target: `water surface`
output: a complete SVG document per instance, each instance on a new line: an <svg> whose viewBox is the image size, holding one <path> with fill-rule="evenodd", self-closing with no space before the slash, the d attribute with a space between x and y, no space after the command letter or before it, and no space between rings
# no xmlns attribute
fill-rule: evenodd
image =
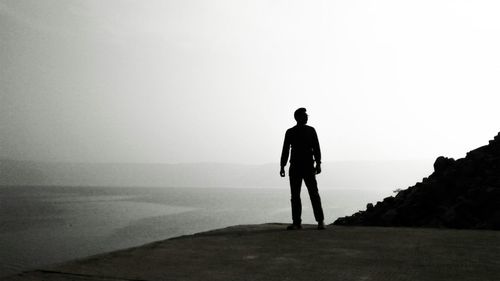
<svg viewBox="0 0 500 281"><path fill-rule="evenodd" d="M154 241L232 225L272 222L290 222L289 189L208 188L83 187L0 187L0 277L26 270L96 254L139 245ZM381 193L356 190L319 190L322 197L326 222L331 223L337 217L347 215L364 208L366 203L376 201L383 197ZM303 189L303 223L314 223L307 192Z"/></svg>

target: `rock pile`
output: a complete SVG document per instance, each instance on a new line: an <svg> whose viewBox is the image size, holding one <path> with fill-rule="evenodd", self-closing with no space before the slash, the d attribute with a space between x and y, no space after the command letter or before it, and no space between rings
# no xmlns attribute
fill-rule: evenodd
<svg viewBox="0 0 500 281"><path fill-rule="evenodd" d="M374 205L369 203L366 210L358 212L353 215L337 219L333 224L338 225L391 226L433 227L492 229L500 230L500 132L489 144L471 151L463 158L457 160L441 156L437 158L434 164L434 172L427 178L413 186L401 191L394 197L388 197Z"/></svg>

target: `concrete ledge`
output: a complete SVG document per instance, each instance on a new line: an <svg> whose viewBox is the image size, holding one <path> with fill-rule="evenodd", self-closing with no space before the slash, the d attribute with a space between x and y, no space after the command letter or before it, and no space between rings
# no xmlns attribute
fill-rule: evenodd
<svg viewBox="0 0 500 281"><path fill-rule="evenodd" d="M95 256L10 277L2 280L45 280L50 281L83 280L222 280L375 280L469 280L494 281L500 276L500 232L494 231L404 228L362 227L348 227L330 226L327 230L319 231L312 225L306 225L302 231L286 231L284 223L236 226L152 243L138 247Z"/></svg>

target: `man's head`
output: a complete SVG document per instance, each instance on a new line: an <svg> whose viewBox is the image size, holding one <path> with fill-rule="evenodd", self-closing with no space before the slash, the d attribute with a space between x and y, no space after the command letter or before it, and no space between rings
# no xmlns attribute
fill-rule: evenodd
<svg viewBox="0 0 500 281"><path fill-rule="evenodd" d="M297 122L297 124L304 125L306 124L308 120L308 116L305 108L298 108L294 113L294 117Z"/></svg>

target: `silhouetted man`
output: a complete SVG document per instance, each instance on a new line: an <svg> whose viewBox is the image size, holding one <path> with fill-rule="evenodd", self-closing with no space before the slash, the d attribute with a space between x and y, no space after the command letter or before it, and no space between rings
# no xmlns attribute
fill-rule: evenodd
<svg viewBox="0 0 500 281"><path fill-rule="evenodd" d="M285 172L284 168L287 164L290 148L291 146L291 152L289 174L291 193L291 203L293 223L286 228L289 230L294 230L301 229L301 218L302 206L300 196L302 181L303 179L308 190L315 218L318 223L318 229L325 229L323 212L315 175L321 173L321 153L318 138L314 128L306 125L308 118L305 108L300 108L295 111L294 115L297 125L287 130L285 136L283 148L281 156L281 166L280 173L281 177L285 177ZM316 161L316 166L313 165Z"/></svg>

